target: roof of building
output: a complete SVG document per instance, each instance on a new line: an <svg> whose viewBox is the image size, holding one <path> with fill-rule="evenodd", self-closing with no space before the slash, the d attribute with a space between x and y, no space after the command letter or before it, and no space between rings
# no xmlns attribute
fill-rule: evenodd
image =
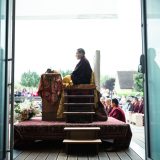
<svg viewBox="0 0 160 160"><path fill-rule="evenodd" d="M121 90L122 89L133 89L134 85L134 82L133 77L135 73L138 73L135 71L117 71L119 84Z"/></svg>

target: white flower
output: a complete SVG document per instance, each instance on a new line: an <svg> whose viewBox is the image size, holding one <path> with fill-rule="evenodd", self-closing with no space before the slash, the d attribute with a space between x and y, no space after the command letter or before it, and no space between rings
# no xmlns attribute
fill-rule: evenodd
<svg viewBox="0 0 160 160"><path fill-rule="evenodd" d="M31 118L37 114L41 113L40 112L39 108L37 103L33 101L25 100L23 103L15 104L14 113L15 111L15 119L19 120L20 121L27 120Z"/></svg>

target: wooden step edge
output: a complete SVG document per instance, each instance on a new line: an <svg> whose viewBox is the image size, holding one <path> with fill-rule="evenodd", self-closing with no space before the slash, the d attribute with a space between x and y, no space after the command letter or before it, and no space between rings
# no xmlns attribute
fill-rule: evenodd
<svg viewBox="0 0 160 160"><path fill-rule="evenodd" d="M89 98L94 97L94 95L64 95L65 98Z"/></svg>
<svg viewBox="0 0 160 160"><path fill-rule="evenodd" d="M84 106L82 105L86 106L84 105L95 105L95 103L64 103L64 107L65 106L71 105L69 106L73 105L72 106L76 105L76 106L80 105Z"/></svg>
<svg viewBox="0 0 160 160"><path fill-rule="evenodd" d="M87 87L83 86L84 87L71 87L73 88L69 87L65 87L64 89L65 91L72 90L81 91L84 90L82 91L87 90L92 90L90 91L94 90L93 91L97 88L94 86Z"/></svg>
<svg viewBox="0 0 160 160"><path fill-rule="evenodd" d="M77 144L93 144L102 143L101 139L87 140L83 140L69 139L65 139L64 138L63 143Z"/></svg>
<svg viewBox="0 0 160 160"><path fill-rule="evenodd" d="M91 90L96 89L96 85L94 84L78 84L80 85L76 85L65 87L64 90Z"/></svg>
<svg viewBox="0 0 160 160"><path fill-rule="evenodd" d="M79 115L77 114L81 115L84 114L82 115L89 114L95 114L95 112L63 112L63 114L75 114Z"/></svg>
<svg viewBox="0 0 160 160"><path fill-rule="evenodd" d="M85 130L83 131L88 131L92 130L97 131L95 130L100 130L100 127L64 127L64 130L67 131L78 131L76 130L80 131Z"/></svg>

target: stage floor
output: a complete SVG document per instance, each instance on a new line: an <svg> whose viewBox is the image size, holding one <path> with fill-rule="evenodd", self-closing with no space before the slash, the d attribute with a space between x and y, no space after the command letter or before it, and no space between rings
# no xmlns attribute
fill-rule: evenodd
<svg viewBox="0 0 160 160"><path fill-rule="evenodd" d="M75 127L79 126L86 127L100 127L100 132L99 137L102 141L106 141L111 140L113 143L114 147L121 148L128 148L130 144L132 136L131 127L130 129L130 124L125 123L115 119L109 116L107 121L100 122L102 121L98 121L91 123L68 123L60 121L42 121L40 116L27 121L23 121L14 125L14 146L15 148L23 146L30 142L32 142L36 140L56 140L61 141L66 138L66 134L64 131L64 127L74 126Z"/></svg>

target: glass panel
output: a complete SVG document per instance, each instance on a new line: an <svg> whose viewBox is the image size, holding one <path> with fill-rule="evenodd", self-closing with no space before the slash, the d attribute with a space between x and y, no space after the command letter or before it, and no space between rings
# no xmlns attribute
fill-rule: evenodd
<svg viewBox="0 0 160 160"><path fill-rule="evenodd" d="M147 57L148 71L148 101L149 125L149 138L148 136L149 141L149 145L150 153L149 152L150 157L149 158L156 160L160 159L160 132L160 99L160 84L159 86L160 78L160 47L159 43L160 39L160 34L159 30L160 26L160 1L158 0L147 0L147 27L148 47Z"/></svg>
<svg viewBox="0 0 160 160"><path fill-rule="evenodd" d="M5 85L6 87L5 82L6 82L5 75L6 71L5 68L5 55L6 57L5 52L6 54L5 45L5 25L6 21L5 16L6 5L5 0L0 0L0 159L4 159L5 155L5 128L6 124L5 119Z"/></svg>

